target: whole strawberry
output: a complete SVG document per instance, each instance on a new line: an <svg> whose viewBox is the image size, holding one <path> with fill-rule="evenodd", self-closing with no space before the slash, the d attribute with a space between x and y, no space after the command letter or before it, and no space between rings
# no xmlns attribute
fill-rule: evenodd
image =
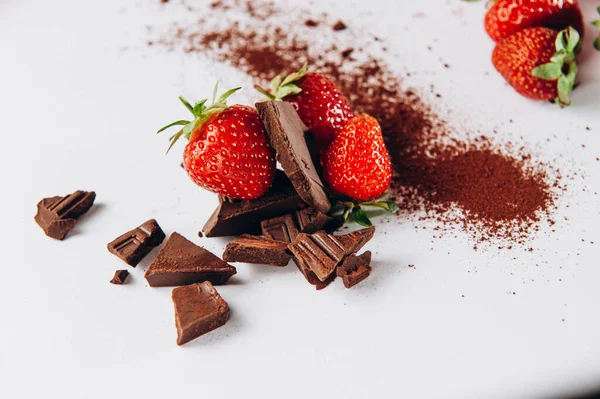
<svg viewBox="0 0 600 399"><path fill-rule="evenodd" d="M320 73L307 72L307 63L298 72L291 74L284 78L280 75L273 79L270 85L270 92L255 84L255 88L272 100L277 99L287 101L293 104L301 119L307 126L314 136L319 146L323 151L342 129L347 120L353 118L354 114L347 99L336 85L326 76Z"/></svg>
<svg viewBox="0 0 600 399"><path fill-rule="evenodd" d="M575 28L583 36L584 28L584 23L582 14L578 4L577 0L496 0L486 13L485 20L485 29L494 41L498 41L526 28L537 27L544 27L558 31L571 27Z"/></svg>
<svg viewBox="0 0 600 399"><path fill-rule="evenodd" d="M217 194L235 199L254 199L262 196L270 187L275 175L276 164L274 150L270 147L264 127L255 109L241 105L226 106L226 99L240 88L227 91L215 101L217 87L215 87L212 105L206 106L206 98L192 106L181 96L180 100L194 115L193 121L181 120L173 123L159 130L159 133L168 128L177 125L185 126L170 139L169 151L174 143L184 135L189 141L184 150L184 167L191 179L200 186Z"/></svg>
<svg viewBox="0 0 600 399"><path fill-rule="evenodd" d="M493 52L492 61L495 67L511 86L523 96L536 100L551 100L563 106L571 103L569 96L574 86L577 72L576 53L580 38L575 29L569 28L558 33L548 28L527 28L498 42Z"/></svg>
<svg viewBox="0 0 600 399"><path fill-rule="evenodd" d="M384 193L390 185L391 177L391 161L383 140L381 128L377 120L367 114L362 114L349 120L344 127L338 134L324 154L322 162L323 166L324 180L333 191L356 200L365 201L376 199Z"/></svg>

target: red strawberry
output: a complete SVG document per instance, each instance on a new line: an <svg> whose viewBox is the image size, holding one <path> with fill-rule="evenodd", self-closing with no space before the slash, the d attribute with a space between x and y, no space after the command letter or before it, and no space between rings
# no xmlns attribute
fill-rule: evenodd
<svg viewBox="0 0 600 399"><path fill-rule="evenodd" d="M538 27L546 27L557 31L565 29L571 26L574 28L583 36L584 28L584 23L582 14L578 4L577 0L496 0L487 12L485 18L485 28L491 38L495 41L505 38L525 28Z"/></svg>
<svg viewBox="0 0 600 399"><path fill-rule="evenodd" d="M354 114L347 99L336 85L326 76L319 73L307 72L307 63L297 72L289 75L283 79L280 75L273 79L270 85L270 92L255 84L256 89L271 99L282 99L293 104L301 119L313 134L321 149L325 149L343 127L347 120L353 118Z"/></svg>
<svg viewBox="0 0 600 399"><path fill-rule="evenodd" d="M323 161L324 180L333 191L351 198L363 201L373 200L383 194L390 185L391 177L391 161L383 140L381 128L377 120L365 113L349 120L344 127L338 134L324 154Z"/></svg>
<svg viewBox="0 0 600 399"><path fill-rule="evenodd" d="M576 30L572 28L557 33L549 28L528 28L498 42L493 52L492 61L495 67L511 86L523 96L536 100L553 100L562 106L571 104L569 95L574 86L577 72L577 66L575 57L580 38Z"/></svg>
<svg viewBox="0 0 600 399"><path fill-rule="evenodd" d="M176 125L184 125L183 129L171 137L170 149L179 138L185 136L189 141L184 150L184 166L188 174L195 183L212 192L235 199L254 199L260 197L270 188L275 174L276 164L274 150L270 147L264 127L255 109L241 105L226 106L226 99L240 88L233 89L225 93L215 102L216 86L212 105L206 106L206 99L196 103L193 107L184 99L180 97L181 102L193 113L195 119L191 121L180 120L162 128L159 132Z"/></svg>

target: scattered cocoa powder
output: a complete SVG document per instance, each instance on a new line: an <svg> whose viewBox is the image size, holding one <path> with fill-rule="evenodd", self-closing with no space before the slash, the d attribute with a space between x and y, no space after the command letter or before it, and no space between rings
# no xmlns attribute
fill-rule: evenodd
<svg viewBox="0 0 600 399"><path fill-rule="evenodd" d="M263 84L278 74L297 70L306 60L312 69L328 74L336 81L358 112L368 113L377 118L381 124L394 167L392 190L394 200L401 206L400 217L433 218L450 231L458 225L472 234L477 242L501 239L523 244L531 234L539 229L540 220L550 218L557 192L561 190L559 172L552 179L548 174L548 166L536 163L524 149L505 148L494 144L484 135L468 140L457 138L452 129L415 91L403 88L401 80L387 63L361 47L339 52L335 39L326 45L312 43L304 36L271 17L278 13L271 2L263 8L259 1L249 2L241 0L221 0L216 8L225 14L232 8L245 10L252 19L243 25L236 21L208 30L201 24L176 29L170 36L155 41L171 48L178 47L187 52L197 52L218 61L227 62L254 77ZM310 23L311 18L298 25L323 30L327 28ZM346 25L340 21L334 25L334 30L347 29ZM255 9L269 9L266 14L257 15ZM348 56L360 52L360 62ZM377 38L376 43L386 44L381 38ZM301 9L297 20L303 21ZM222 21L230 20L224 14Z"/></svg>

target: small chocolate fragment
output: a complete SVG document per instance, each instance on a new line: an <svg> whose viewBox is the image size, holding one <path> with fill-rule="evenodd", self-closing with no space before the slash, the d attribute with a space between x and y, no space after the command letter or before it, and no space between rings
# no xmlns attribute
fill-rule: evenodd
<svg viewBox="0 0 600 399"><path fill-rule="evenodd" d="M302 208L306 206L284 173L278 170L273 183L268 192L260 198L253 200L232 200L226 197L219 197L219 206L202 229L207 237L213 237L239 235L246 233L253 234L261 234L260 224L262 220L282 215Z"/></svg>
<svg viewBox="0 0 600 399"><path fill-rule="evenodd" d="M177 333L177 345L182 345L225 324L229 316L229 307L209 281L176 288L172 291L172 300L174 304Z"/></svg>
<svg viewBox="0 0 600 399"><path fill-rule="evenodd" d="M337 267L346 257L355 253L363 247L374 235L374 226L345 235L335 236L322 231L312 234L300 233L294 242L288 246L294 257L295 262L305 277L311 284L315 284L312 274L322 283L327 282Z"/></svg>
<svg viewBox="0 0 600 399"><path fill-rule="evenodd" d="M284 101L266 101L257 103L256 107L268 135L271 146L276 150L277 159L299 195L309 205L324 213L328 212L331 207L327 194L314 163L305 138L306 126L300 119L292 104Z"/></svg>
<svg viewBox="0 0 600 399"><path fill-rule="evenodd" d="M159 245L163 242L165 235L155 219L151 219L138 227L122 235L107 245L108 251L119 257L125 262L131 266L136 267L139 262L155 247Z"/></svg>
<svg viewBox="0 0 600 399"><path fill-rule="evenodd" d="M367 278L370 274L372 269L370 265L371 259L371 251L367 251L360 256L350 255L336 270L337 276L342 278L345 287L350 288Z"/></svg>
<svg viewBox="0 0 600 399"><path fill-rule="evenodd" d="M222 259L227 262L239 262L270 265L275 266L285 266L289 263L291 256L287 251L288 243L268 239L260 236L242 235L227 245Z"/></svg>
<svg viewBox="0 0 600 399"><path fill-rule="evenodd" d="M109 282L112 284L118 285L122 285L126 282L125 281L129 275L129 272L126 270L117 270L114 275L113 279Z"/></svg>
<svg viewBox="0 0 600 399"><path fill-rule="evenodd" d="M311 19L308 19L304 21L304 24L308 27L317 27L319 24L319 22Z"/></svg>
<svg viewBox="0 0 600 399"><path fill-rule="evenodd" d="M207 281L216 285L223 284L236 273L236 269L205 249L194 244L178 233L174 232L169 238L144 275L151 287L167 286L178 286Z"/></svg>
<svg viewBox="0 0 600 399"><path fill-rule="evenodd" d="M333 218L313 208L305 208L300 210L295 213L295 214L299 232L310 233L314 233L325 228L327 226L333 221Z"/></svg>
<svg viewBox="0 0 600 399"><path fill-rule="evenodd" d="M341 31L347 29L347 26L343 21L339 20L339 21L335 23L332 27L334 31Z"/></svg>
<svg viewBox="0 0 600 399"><path fill-rule="evenodd" d="M293 242L299 233L292 215L288 214L270 219L261 222L261 228L264 236L269 239L289 243Z"/></svg>
<svg viewBox="0 0 600 399"><path fill-rule="evenodd" d="M37 205L37 213L34 218L36 222L44 231L47 236L60 240L63 240L68 233L75 225L78 218L89 210L92 206L96 196L95 192L78 191L64 197L59 196L42 199Z"/></svg>

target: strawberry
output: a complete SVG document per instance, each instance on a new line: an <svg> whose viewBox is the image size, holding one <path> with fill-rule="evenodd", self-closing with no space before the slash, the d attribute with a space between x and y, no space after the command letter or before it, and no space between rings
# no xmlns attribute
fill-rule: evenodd
<svg viewBox="0 0 600 399"><path fill-rule="evenodd" d="M176 141L185 136L189 141L184 150L184 167L191 179L200 186L217 194L235 199L254 199L262 196L270 187L275 175L276 164L274 150L270 147L264 126L255 109L241 105L227 106L226 101L238 88L227 91L216 100L217 86L215 86L212 105L206 106L207 99L202 100L193 106L181 96L180 100L194 115L193 121L181 120L172 123L160 129L159 133L172 126L183 125L182 129L171 137L169 151Z"/></svg>
<svg viewBox="0 0 600 399"><path fill-rule="evenodd" d="M582 36L584 31L584 20L580 9L577 0L496 0L486 13L485 18L485 28L489 35L494 41L498 41L526 28L537 27L544 27L558 31L571 27L575 28Z"/></svg>
<svg viewBox="0 0 600 399"><path fill-rule="evenodd" d="M349 120L333 141L323 156L323 166L324 180L334 192L362 201L372 200L383 194L390 185L391 177L391 161L383 140L381 128L377 120L365 113Z"/></svg>
<svg viewBox="0 0 600 399"><path fill-rule="evenodd" d="M579 35L575 29L569 28L558 33L550 29L539 27L525 29L498 42L493 52L492 61L495 67L511 86L523 96L536 100L552 100L562 106L571 104L569 95L574 86L577 72L576 52L580 39Z"/></svg>
<svg viewBox="0 0 600 399"><path fill-rule="evenodd" d="M293 104L301 119L307 126L314 136L320 149L324 150L342 129L347 120L353 118L354 114L347 99L336 85L326 76L320 73L307 72L307 63L297 72L291 74L284 78L280 75L274 78L270 84L270 92L257 85L254 87L260 92L272 100L277 99L287 101Z"/></svg>

